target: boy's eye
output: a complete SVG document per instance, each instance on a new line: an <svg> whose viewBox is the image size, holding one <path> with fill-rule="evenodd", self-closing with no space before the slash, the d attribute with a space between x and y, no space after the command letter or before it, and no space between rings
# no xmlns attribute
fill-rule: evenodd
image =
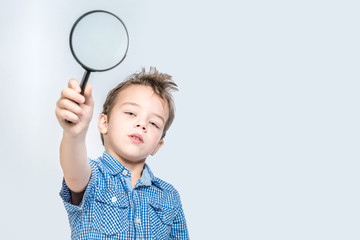
<svg viewBox="0 0 360 240"><path fill-rule="evenodd" d="M156 123L152 122L151 121L151 125L152 125L157 128L159 128L159 127Z"/></svg>
<svg viewBox="0 0 360 240"><path fill-rule="evenodd" d="M131 112L126 112L124 113L131 116L135 116L135 113Z"/></svg>

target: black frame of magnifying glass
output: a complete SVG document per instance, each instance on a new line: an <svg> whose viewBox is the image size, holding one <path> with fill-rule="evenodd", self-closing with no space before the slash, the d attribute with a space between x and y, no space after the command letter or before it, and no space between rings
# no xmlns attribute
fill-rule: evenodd
<svg viewBox="0 0 360 240"><path fill-rule="evenodd" d="M102 10L94 10L86 13L80 16L75 22L72 27L69 38L69 43L71 51L72 54L75 59L85 70L80 86L81 88L81 94L85 93L84 92L85 87L91 72L102 72L110 70L114 68L120 64L125 58L127 54L129 46L129 36L128 31L124 23L119 17L112 13L108 11ZM74 51L72 44L72 38L74 30L79 22L85 17L88 15L95 13L100 13L98 12L106 13L111 15L117 18L121 23L124 26L127 37L127 45L125 53L123 57L118 63L111 67L106 69L102 69L100 70L91 68L83 64L77 57Z"/></svg>

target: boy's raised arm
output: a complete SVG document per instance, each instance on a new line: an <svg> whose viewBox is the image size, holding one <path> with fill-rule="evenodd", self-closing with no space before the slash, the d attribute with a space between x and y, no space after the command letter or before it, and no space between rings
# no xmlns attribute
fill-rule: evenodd
<svg viewBox="0 0 360 240"><path fill-rule="evenodd" d="M80 94L81 90L79 84L76 80L72 79L68 83L68 87L62 90L60 99L57 101L56 110L56 116L63 130L63 136L60 147L60 161L66 183L71 190L75 192L82 192L86 187L91 175L91 168L87 158L86 144L85 143L86 135L90 121L92 117L94 104L91 93L92 87L89 83L84 90L84 96Z"/></svg>

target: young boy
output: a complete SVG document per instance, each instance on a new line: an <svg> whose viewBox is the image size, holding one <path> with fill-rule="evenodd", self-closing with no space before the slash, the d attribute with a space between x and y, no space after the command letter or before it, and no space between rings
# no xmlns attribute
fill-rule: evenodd
<svg viewBox="0 0 360 240"><path fill-rule="evenodd" d="M103 111L98 120L98 128L106 151L96 160L87 159L85 140L86 134L93 112L93 101L91 93L92 87L88 84L84 92L84 97L80 93L80 86L76 80L69 80L68 87L62 90L61 97L57 102L56 113L59 122L63 129L63 136L60 148L60 161L64 176L63 186L60 193L68 213L72 239L189 239L184 215L178 192L169 184L155 177L145 162L146 158L150 155L154 155L164 145L164 137L174 118L174 102L170 92L177 89L177 85L171 80L171 76L160 73L152 67L148 73L144 70L131 76L109 92L103 107Z"/></svg>

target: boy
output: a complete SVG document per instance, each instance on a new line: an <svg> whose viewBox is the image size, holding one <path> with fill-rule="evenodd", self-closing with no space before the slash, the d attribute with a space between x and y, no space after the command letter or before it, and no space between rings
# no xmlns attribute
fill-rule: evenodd
<svg viewBox="0 0 360 240"><path fill-rule="evenodd" d="M98 127L105 150L102 156L95 160L87 160L85 141L86 134L93 112L92 86L87 84L83 97L80 93L80 86L76 80L70 80L67 88L63 89L61 96L57 103L56 114L59 122L63 129L63 136L60 148L60 161L64 176L63 186L60 193L69 217L72 239L189 239L185 219L178 192L169 184L155 177L145 162L146 158L150 155L154 155L164 145L164 137L174 118L174 104L170 91L177 90L177 85L171 80L171 76L160 73L153 67L148 73L143 68L141 72L132 75L126 80L110 91L103 106L103 111L98 120Z"/></svg>

